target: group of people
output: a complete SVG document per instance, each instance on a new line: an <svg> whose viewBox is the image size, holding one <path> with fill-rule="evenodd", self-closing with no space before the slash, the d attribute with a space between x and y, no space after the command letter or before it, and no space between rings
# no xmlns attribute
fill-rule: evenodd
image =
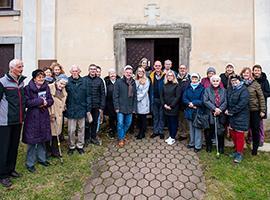
<svg viewBox="0 0 270 200"><path fill-rule="evenodd" d="M69 77L65 74L61 65L56 63L42 70L38 69L32 72L32 80L24 87L23 62L17 59L11 60L9 64L10 71L0 79L0 183L6 187L12 186L11 177L16 178L22 176L15 170L20 134L22 128L22 142L27 143L26 168L31 172L36 172L35 163L49 167L48 156L61 157L59 144L62 139L62 131L65 117L67 119L68 133L68 154L72 155L76 149L80 155L84 153L84 147L89 144L100 145L101 141L97 134L101 124L107 115L109 130L107 135L111 138L118 138L117 146L122 147L128 142L126 135L135 117L138 130L136 137L139 141L146 137L148 116L152 116L153 129L150 138L158 137L165 140L164 126L168 126L169 136L165 141L168 145L173 145L176 141L177 132L181 132L178 139L185 140L189 134L188 147L198 153L202 148L203 132L205 136L206 151L211 153L213 140L217 141L219 153L224 153L224 135L229 132L235 146L235 151L232 155L234 162L240 163L243 158L243 151L245 140L244 132L249 131L247 142L253 142L252 155L257 155L258 146L263 145L264 135L263 120L266 116L266 101L270 94L270 88L266 77L260 65L254 65L252 69L245 67L238 76L234 71L234 65L230 63L226 65L225 72L218 76L214 67L208 67L207 76L201 79L198 73L189 74L187 66L180 65L177 72L172 69L172 63L169 59L164 62L164 69L161 61L155 61L151 68L148 64L148 60L144 57L140 62L138 67L124 66L122 77L118 76L114 68L108 70L108 76L101 78L101 68L95 64L91 64L88 69L88 75L82 77L80 68L76 65L71 65Z"/></svg>

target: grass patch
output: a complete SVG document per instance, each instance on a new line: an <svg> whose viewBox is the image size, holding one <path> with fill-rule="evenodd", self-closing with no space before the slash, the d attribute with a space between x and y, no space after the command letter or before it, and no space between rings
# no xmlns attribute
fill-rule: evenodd
<svg viewBox="0 0 270 200"><path fill-rule="evenodd" d="M33 174L27 171L25 167L26 145L20 144L18 157L17 164L17 171L23 174L23 177L19 179L12 179L13 184L12 188L8 189L4 188L0 185L0 199L7 200L12 200L16 199L25 200L30 200L34 199L45 200L57 200L70 199L76 192L83 193L83 185L88 177L91 175L91 164L100 156L101 156L105 148L101 146L94 146L90 145L89 147L85 148L86 153L83 155L79 155L78 152L74 152L74 154L70 156L67 155L67 149L66 144L62 149L64 150L63 157L64 162L62 166L59 159L54 158L49 160L52 165L46 168L40 165L36 164L37 171Z"/></svg>
<svg viewBox="0 0 270 200"><path fill-rule="evenodd" d="M251 152L250 149L245 149L244 156L244 160L239 164L234 164L231 158L227 155L221 155L220 159L216 159L215 152L209 154L204 151L199 156L202 164L204 173L206 180L207 188L206 199L224 199L228 200L230 199L245 200L250 199L263 200L270 199L270 153L259 153L256 157L251 156ZM226 152L231 152L234 150L231 148L226 148Z"/></svg>

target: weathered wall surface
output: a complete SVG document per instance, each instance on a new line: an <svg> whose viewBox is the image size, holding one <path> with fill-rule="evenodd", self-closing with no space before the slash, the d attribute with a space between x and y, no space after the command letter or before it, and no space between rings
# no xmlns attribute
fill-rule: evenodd
<svg viewBox="0 0 270 200"><path fill-rule="evenodd" d="M160 16L156 18L158 24L169 23L189 23L192 28L192 47L190 59L190 67L191 71L196 71L204 75L207 66L212 65L216 66L219 72L223 71L225 63L230 62L235 63L237 67L249 66L254 63L254 51L253 0L238 0L240 1L228 0L221 1L209 0L202 1L194 0L157 0L153 2L159 6L159 12ZM145 8L149 2L145 0L130 1L124 0L81 0L79 5L78 1L68 0L57 0L56 30L56 53L58 61L67 67L75 63L81 65L85 74L87 67L92 62L104 67L104 71L115 64L113 46L113 25L119 23L140 23L145 24L148 18L144 16Z"/></svg>

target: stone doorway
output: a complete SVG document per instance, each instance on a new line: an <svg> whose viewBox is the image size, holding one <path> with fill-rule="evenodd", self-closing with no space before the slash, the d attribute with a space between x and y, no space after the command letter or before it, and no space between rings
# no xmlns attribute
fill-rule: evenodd
<svg viewBox="0 0 270 200"><path fill-rule="evenodd" d="M0 44L0 56L1 54L0 59L0 77L4 76L4 74L8 72L9 68L9 64L10 60L12 60L14 57L14 44Z"/></svg>
<svg viewBox="0 0 270 200"><path fill-rule="evenodd" d="M160 60L163 64L165 60L170 59L173 63L173 70L177 71L177 67L179 64L179 39L177 38L163 38L153 39L149 38L151 39L126 39L126 64L130 65L136 70L138 66L140 60L145 57L149 60L147 65L151 68L152 67L155 60Z"/></svg>
<svg viewBox="0 0 270 200"><path fill-rule="evenodd" d="M116 24L114 27L114 51L116 68L118 73L121 73L123 68L127 63L128 56L127 53L127 41L142 39L143 40L154 40L154 44L158 44L161 46L169 43L167 42L175 40L174 43L175 45L177 42L177 49L174 54L175 54L176 59L172 61L178 66L178 64L184 64L189 66L189 59L191 48L191 26L188 24L184 24L181 23L177 24L167 24L157 25L135 24ZM159 57L163 61L170 58L165 58L164 54L161 50ZM155 52L158 53L158 51ZM155 54L154 58L155 60Z"/></svg>

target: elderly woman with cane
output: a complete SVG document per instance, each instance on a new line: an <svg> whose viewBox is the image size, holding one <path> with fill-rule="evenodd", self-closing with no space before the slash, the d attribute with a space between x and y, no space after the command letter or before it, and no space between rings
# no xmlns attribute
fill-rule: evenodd
<svg viewBox="0 0 270 200"><path fill-rule="evenodd" d="M67 83L67 78L63 76L59 75L55 82L55 83L49 85L50 90L54 103L49 109L50 117L51 130L52 134L52 139L50 142L50 152L53 157L62 157L61 153L59 137L62 131L62 127L63 119L62 121L63 116L63 112L65 109L65 104L67 96L67 91L66 93L65 87Z"/></svg>
<svg viewBox="0 0 270 200"><path fill-rule="evenodd" d="M209 116L209 128L204 131L205 135L206 145L206 151L211 153L212 149L212 139L216 131L216 138L217 140L216 145L218 146L217 151L217 155L219 155L219 153L223 154L224 152L224 130L225 119L224 112L227 106L226 91L223 87L220 87L221 79L218 75L214 75L210 78L211 86L207 88L206 88L204 93L203 100L205 107L206 105L207 112Z"/></svg>

